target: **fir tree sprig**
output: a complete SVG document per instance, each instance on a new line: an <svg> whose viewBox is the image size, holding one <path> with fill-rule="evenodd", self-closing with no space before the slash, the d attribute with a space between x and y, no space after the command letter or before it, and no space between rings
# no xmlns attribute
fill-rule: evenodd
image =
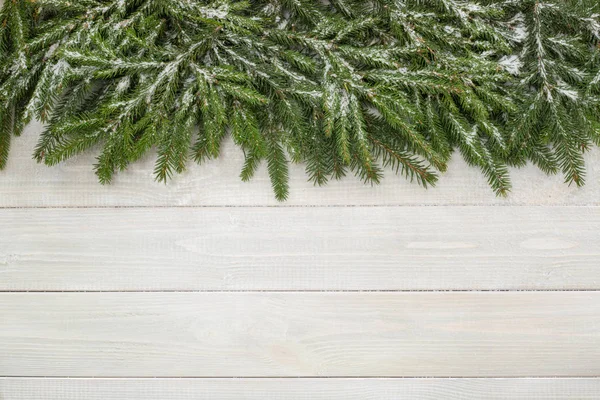
<svg viewBox="0 0 600 400"><path fill-rule="evenodd" d="M157 153L155 179L165 181L184 170L190 158L200 163L219 156L222 140L230 135L246 156L240 178L249 180L262 162L266 163L277 199L285 200L289 193L288 162L305 163L309 179L319 186L352 172L367 183L379 183L385 166L424 186L434 185L455 149L472 165L480 168L497 194L504 195L511 189L507 166L519 166L531 160L548 174L562 171L567 182L584 184L583 152L600 141L600 7L595 0L368 0L226 0L204 1L174 0L5 0L0 17L0 169L6 165L11 140L34 117L46 123L33 157L51 166L84 151L99 151L94 168L101 183L110 183L114 176L154 148Z"/></svg>

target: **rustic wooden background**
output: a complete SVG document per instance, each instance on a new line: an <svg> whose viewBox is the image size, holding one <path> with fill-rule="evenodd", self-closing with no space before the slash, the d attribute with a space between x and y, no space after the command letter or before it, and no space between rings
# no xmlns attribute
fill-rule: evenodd
<svg viewBox="0 0 600 400"><path fill-rule="evenodd" d="M292 196L286 204L275 202L264 167L252 183L239 182L242 154L228 142L222 158L191 169L166 186L152 182L152 156L118 176L113 186L99 186L91 169L93 155L81 156L55 168L36 165L30 157L40 126L33 123L14 144L8 169L0 174L0 400L34 400L351 399L600 399L600 166L600 150L588 155L588 184L583 190L565 186L561 177L548 178L531 166L513 175L514 193L507 199L495 198L482 176L457 157L437 187L427 191L390 174L379 187L367 187L352 177L320 189L307 182L301 165L292 167Z"/></svg>

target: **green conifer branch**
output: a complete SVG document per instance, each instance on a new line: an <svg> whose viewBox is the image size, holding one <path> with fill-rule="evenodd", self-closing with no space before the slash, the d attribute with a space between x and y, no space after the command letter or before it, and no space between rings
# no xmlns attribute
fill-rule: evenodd
<svg viewBox="0 0 600 400"><path fill-rule="evenodd" d="M480 168L497 195L504 195L511 189L507 166L521 166L530 160L547 173L562 171L567 182L583 185L585 173L583 153L600 140L600 7L595 0L404 0L251 0L188 1L184 0L5 0L0 17L0 169L6 165L11 141L33 117L47 124L33 153L37 161L53 165L86 150L99 152L94 168L102 184L153 149L157 152L155 179L165 181L184 170L190 157L199 162L219 156L222 141L229 134L246 155L240 178L249 180L264 159L277 199L284 200L289 195L288 162L305 163L309 179L319 186L352 172L365 182L379 183L384 166L426 187L434 184L456 149L469 164Z"/></svg>

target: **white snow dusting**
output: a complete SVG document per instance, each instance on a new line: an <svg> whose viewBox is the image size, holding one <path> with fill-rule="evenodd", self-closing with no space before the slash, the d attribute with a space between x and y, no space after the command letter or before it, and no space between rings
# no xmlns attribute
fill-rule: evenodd
<svg viewBox="0 0 600 400"><path fill-rule="evenodd" d="M506 56L500 59L499 63L505 70L514 75L519 75L521 69L523 65L523 63L520 58L516 55L509 55L511 56Z"/></svg>
<svg viewBox="0 0 600 400"><path fill-rule="evenodd" d="M560 82L558 86L556 88L557 92L573 101L575 101L579 100L579 93L564 82Z"/></svg>
<svg viewBox="0 0 600 400"><path fill-rule="evenodd" d="M201 7L200 10L205 18L214 19L226 19L229 13L229 6L226 4L222 6L217 8L215 8Z"/></svg>

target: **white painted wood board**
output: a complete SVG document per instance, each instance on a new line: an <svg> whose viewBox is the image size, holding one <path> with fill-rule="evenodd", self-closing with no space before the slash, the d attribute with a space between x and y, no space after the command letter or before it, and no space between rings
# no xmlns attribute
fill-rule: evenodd
<svg viewBox="0 0 600 400"><path fill-rule="evenodd" d="M389 173L379 187L365 186L352 176L319 189L309 183L300 164L291 167L291 198L286 204L275 201L264 165L250 184L237 178L244 158L228 140L221 158L200 166L190 164L190 170L165 186L152 181L152 155L116 177L114 185L100 186L93 173L94 154L84 154L53 168L35 164L30 155L42 126L32 123L22 138L15 138L7 170L0 172L0 292L0 352L0 400L94 400L289 399L532 400L600 398L600 229L600 150L587 154L588 184L583 190L564 185L560 176L547 177L531 165L512 174L514 191L507 199L495 198L481 174L456 156L436 188L425 190ZM18 291L53 291L46 293L22 293Z"/></svg>
<svg viewBox="0 0 600 400"><path fill-rule="evenodd" d="M527 379L486 378L480 379L435 378L413 379L375 379L355 378L333 379L287 379L277 378L255 379L239 378L209 379L111 379L0 378L0 398L4 400L195 400L203 399L216 400L482 400L597 400L600 392L600 379L589 378Z"/></svg>
<svg viewBox="0 0 600 400"><path fill-rule="evenodd" d="M600 373L600 292L403 292L223 293L1 293L0 301L0 376L115 377L491 377L597 377Z"/></svg>
<svg viewBox="0 0 600 400"><path fill-rule="evenodd" d="M166 185L155 182L153 175L155 157L149 156L140 162L133 164L129 170L118 175L113 184L105 186L99 184L93 172L96 154L92 152L80 155L55 167L36 164L31 156L42 127L39 123L31 123L21 137L14 139L7 168L0 172L0 207L36 207L65 206L78 207L141 206L198 206L202 205L225 206L376 205L600 205L600 150L595 149L587 155L587 186L581 189L565 185L561 175L548 177L532 165L512 172L513 192L507 199L497 198L489 187L484 176L475 168L468 167L459 154L455 155L447 172L441 178L436 187L426 190L388 171L381 185L373 187L364 184L352 176L320 188L309 182L302 165L293 165L290 172L291 194L288 202L279 203L274 199L265 165L260 168L255 178L249 183L240 182L239 175L243 162L243 154L229 139L223 146L222 157L199 166L190 162L189 170Z"/></svg>
<svg viewBox="0 0 600 400"><path fill-rule="evenodd" d="M179 290L523 290L600 289L600 207L385 207L303 208L228 208L4 209L0 213L0 290L54 291Z"/></svg>

